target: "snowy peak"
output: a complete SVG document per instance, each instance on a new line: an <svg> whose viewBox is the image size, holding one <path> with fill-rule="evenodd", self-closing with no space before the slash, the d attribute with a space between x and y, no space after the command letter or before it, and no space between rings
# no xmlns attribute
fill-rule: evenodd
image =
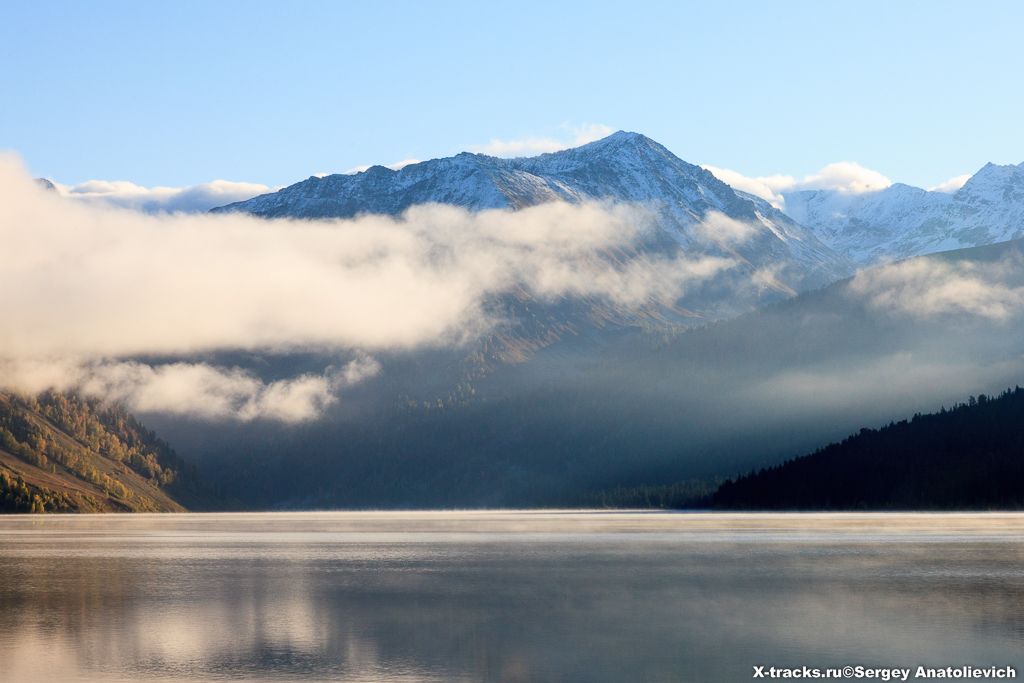
<svg viewBox="0 0 1024 683"><path fill-rule="evenodd" d="M620 130L605 137L577 147L541 155L541 158L557 155L570 156L582 155L581 156L629 154L634 154L643 149L655 150L670 154L665 148L653 140L639 133Z"/></svg>
<svg viewBox="0 0 1024 683"><path fill-rule="evenodd" d="M1024 168L1020 165L999 165L988 163L965 183L954 195L958 200L970 203L994 203L1008 201L1024 201L1024 196L1020 196L1024 188Z"/></svg>
<svg viewBox="0 0 1024 683"><path fill-rule="evenodd" d="M515 208L557 199L572 201L589 198L604 198L638 201L662 198L668 184L679 190L683 185L694 202L702 200L709 206L693 207L700 216L709 208L721 209L736 199L736 193L701 168L684 162L655 141L638 133L621 131L576 148L530 157L507 159L463 152L451 157L412 164L397 171L378 165L359 173L313 177L279 191L223 207L214 211L244 211L264 216L345 217L366 212L396 213L417 203L436 202L455 204L473 210L489 208Z"/></svg>

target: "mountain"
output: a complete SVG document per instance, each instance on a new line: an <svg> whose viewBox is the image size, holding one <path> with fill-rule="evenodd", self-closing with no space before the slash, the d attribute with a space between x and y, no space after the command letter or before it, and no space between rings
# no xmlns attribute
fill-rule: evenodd
<svg viewBox="0 0 1024 683"><path fill-rule="evenodd" d="M217 208L213 212L244 212L265 217L318 218L345 218L367 213L397 215L414 205L429 203L449 204L475 211L490 209L517 209L553 201L605 200L643 204L655 210L658 234L641 248L666 252L683 251L690 255L723 253L741 259L739 270L746 274L769 269L778 275L769 282L769 299L826 284L852 272L849 263L820 242L812 233L760 198L736 191L702 168L683 161L656 142L640 134L620 131L600 140L575 148L528 158L506 159L468 153L409 165L396 171L376 165L361 173L312 177L276 192ZM743 244L725 249L710 242L696 229L713 211L753 227L754 235ZM691 306L715 318L715 304L727 304L727 296Z"/></svg>
<svg viewBox="0 0 1024 683"><path fill-rule="evenodd" d="M806 190L784 194L786 213L796 221L812 229L821 240L860 266L948 250L996 243L1024 236L1024 165L996 165L990 163L977 172L954 194L932 192L902 184L895 184L883 190L858 194L846 193L833 190Z"/></svg>
<svg viewBox="0 0 1024 683"><path fill-rule="evenodd" d="M412 507L575 505L600 500L603 491L622 498L637 488L693 480L708 481L804 453L862 426L949 403L967 388L990 393L1023 376L1021 290L1021 243L1009 243L918 258L907 263L875 267L835 282L850 267L799 224L756 198L732 189L641 135L618 133L588 146L527 159L503 159L467 154L391 170L378 167L360 174L311 178L287 189L220 209L294 218L344 217L366 212L398 213L421 201L449 202L472 210L517 208L552 199L638 201L657 211L657 234L636 249L656 253L719 253L699 236L713 212L754 227L752 238L735 249L746 270L689 295L679 306L690 318L659 311L632 318L599 302L568 299L552 303L505 296L512 329L460 348L375 353L381 374L348 389L318 422L288 427L263 423L201 427L184 417L146 416L147 420L202 464L205 473L230 493L254 507ZM217 359L268 379L319 371L339 361L338 354L305 354ZM782 261L780 285L751 296L741 283ZM691 486L663 489L658 495L668 501L701 489Z"/></svg>
<svg viewBox="0 0 1024 683"><path fill-rule="evenodd" d="M896 422L880 429L865 429L841 442L828 445L814 453L725 483L710 497L713 507L725 509L790 509L815 510L892 509L1021 509L1024 505L1024 391L1019 386L992 399L983 394L948 410Z"/></svg>
<svg viewBox="0 0 1024 683"><path fill-rule="evenodd" d="M48 392L34 398L0 392L0 512L177 512L195 504L210 504L211 496L200 485L194 470L186 466L173 450L120 408L108 406L70 394Z"/></svg>

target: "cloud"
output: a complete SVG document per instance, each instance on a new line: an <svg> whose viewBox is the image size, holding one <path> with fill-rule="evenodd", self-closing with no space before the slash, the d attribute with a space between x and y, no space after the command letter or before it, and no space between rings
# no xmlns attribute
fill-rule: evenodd
<svg viewBox="0 0 1024 683"><path fill-rule="evenodd" d="M53 183L59 194L86 203L103 206L112 206L137 210L149 213L180 212L205 212L214 207L251 198L257 195L272 191L271 187L262 184L217 180L207 183L180 188L170 187L146 187L127 181L90 180L76 185Z"/></svg>
<svg viewBox="0 0 1024 683"><path fill-rule="evenodd" d="M421 160L409 158L388 164L384 164L385 167L396 171L413 164L421 163ZM344 174L354 174L364 172L373 166L367 163L366 165L359 165L342 172ZM331 173L316 173L315 176L320 177L331 175Z"/></svg>
<svg viewBox="0 0 1024 683"><path fill-rule="evenodd" d="M751 282L753 286L761 290L773 290L783 292L790 296L796 296L798 292L793 288L785 283L780 277L785 269L784 266L777 264L772 264L756 270L751 274Z"/></svg>
<svg viewBox="0 0 1024 683"><path fill-rule="evenodd" d="M777 175L757 177L749 177L733 170L707 165L703 167L724 182L737 189L764 199L777 208L784 209L786 193L803 190L826 189L848 194L858 194L880 190L890 186L892 181L879 172L866 168L855 162L844 161L828 164L816 173L806 176L800 180L788 175Z"/></svg>
<svg viewBox="0 0 1024 683"><path fill-rule="evenodd" d="M884 189L892 185L892 181L881 173L864 167L855 162L844 161L826 165L817 173L806 177L798 183L795 189L825 189L854 194L869 192Z"/></svg>
<svg viewBox="0 0 1024 683"><path fill-rule="evenodd" d="M496 138L483 145L471 145L468 149L473 152L500 157L513 157L534 156L539 154L553 152L586 144L607 136L615 131L610 127L602 124L585 124L577 127L563 126L567 133L567 137L562 139L546 137L527 137L505 140Z"/></svg>
<svg viewBox="0 0 1024 683"><path fill-rule="evenodd" d="M971 174L963 174L951 178L935 186L928 188L928 191L943 192L941 193L953 194L958 190L971 178Z"/></svg>
<svg viewBox="0 0 1024 683"><path fill-rule="evenodd" d="M1024 266L1020 258L1009 258L993 263L962 261L949 262L931 258L920 258L861 271L857 274L847 287L856 296L865 297L869 305L874 308L921 318L945 315L965 314L996 321L1004 321L1024 311L1024 286L1015 285Z"/></svg>
<svg viewBox="0 0 1024 683"><path fill-rule="evenodd" d="M310 350L356 353L456 345L476 338L497 323L489 305L501 294L521 290L545 301L567 296L601 297L626 307L674 301L691 287L735 265L727 258L622 256L620 248L639 240L651 225L649 212L629 205L551 203L514 212L498 210L475 213L440 204L415 207L400 217L373 216L331 221L264 220L241 214L145 214L100 203L71 202L36 185L13 158L0 158L0 364L0 383L9 388L37 389L42 378L54 385L71 376L77 386L125 400L137 409L179 410L188 391L200 391L196 410L215 417L298 419L330 403L327 395L343 385L310 375L267 384L241 371L191 363L198 353L238 350L279 353ZM138 357L178 358L181 363L146 365Z"/></svg>
<svg viewBox="0 0 1024 683"><path fill-rule="evenodd" d="M485 144L470 145L467 149L472 152L501 157L535 156L539 154L557 151L586 144L607 136L615 131L610 127L602 124L586 124L579 126L562 125L566 133L565 137L560 139L548 137L528 137L506 140L495 138ZM383 165L393 170L398 170L412 164L421 163L419 159L410 158ZM372 164L361 164L341 172L345 174L354 174L364 172L370 168ZM312 175L319 177L331 175L331 172L319 172Z"/></svg>
<svg viewBox="0 0 1024 683"><path fill-rule="evenodd" d="M122 402L138 411L185 415L207 419L231 419L245 421L264 419L293 423L314 419L328 406L337 402L337 391L373 377L380 371L380 364L370 356L360 354L339 369L327 368L321 375L307 374L283 380L265 382L250 372L239 368L223 368L203 363L179 362L151 365L135 361L0 361L6 384L31 393L51 388L62 390L74 389L84 394Z"/></svg>
<svg viewBox="0 0 1024 683"><path fill-rule="evenodd" d="M701 222L694 226L693 231L698 238L722 247L732 247L741 245L759 232L759 228L752 223L739 221L717 211L709 211Z"/></svg>
<svg viewBox="0 0 1024 683"><path fill-rule="evenodd" d="M782 208L784 204L784 198L781 193L781 189L794 186L796 181L793 177L780 175L761 177L748 177L738 172L728 169L707 165L703 165L705 169L712 173L715 177L736 189L764 199L777 208Z"/></svg>
<svg viewBox="0 0 1024 683"><path fill-rule="evenodd" d="M137 362L108 363L86 368L79 387L84 393L121 401L140 411L190 415L210 419L230 418L245 421L268 419L291 423L313 420L328 406L336 402L338 391L366 380L379 372L379 363L368 356L359 356L338 370L329 367L322 375L303 374L297 377L265 383L249 372L236 368L224 369L205 364L173 363L153 367Z"/></svg>

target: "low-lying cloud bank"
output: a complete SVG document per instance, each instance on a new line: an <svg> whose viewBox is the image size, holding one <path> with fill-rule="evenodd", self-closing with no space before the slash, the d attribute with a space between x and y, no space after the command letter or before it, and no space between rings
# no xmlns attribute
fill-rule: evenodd
<svg viewBox="0 0 1024 683"><path fill-rule="evenodd" d="M119 207L150 213L201 212L233 202L242 201L273 190L264 184L221 180L185 187L147 187L128 181L90 180L79 184L68 185L53 181L54 188L60 194L91 205Z"/></svg>
<svg viewBox="0 0 1024 683"><path fill-rule="evenodd" d="M240 368L224 368L205 363L177 362L153 365L135 361L76 361L68 359L20 359L0 361L1 385L30 393L51 389L64 390L73 389L87 395L121 402L139 411L186 415L207 419L229 419L243 421L262 419L293 423L315 419L329 406L337 402L339 391L377 375L380 364L370 356L360 355L337 370L331 366L321 374L306 374L282 380L267 382Z"/></svg>
<svg viewBox="0 0 1024 683"><path fill-rule="evenodd" d="M74 386L88 392L122 400L135 409L246 419L270 418L293 422L311 418L334 400L335 391L374 375L376 363L363 355L342 371L266 383L241 370L187 362L151 366L132 358L151 356L184 358L215 351L248 350L276 353L307 350L340 350L349 354L459 344L483 334L496 323L487 302L506 291L521 290L546 301L566 296L598 296L626 306L675 301L690 286L735 265L725 258L612 258L610 250L635 242L650 226L650 215L633 206L547 204L516 212L490 211L476 214L440 205L417 206L399 218L372 216L336 221L268 221L243 215L145 214L97 203L73 202L34 183L14 157L0 159L0 316L0 386L22 390Z"/></svg>

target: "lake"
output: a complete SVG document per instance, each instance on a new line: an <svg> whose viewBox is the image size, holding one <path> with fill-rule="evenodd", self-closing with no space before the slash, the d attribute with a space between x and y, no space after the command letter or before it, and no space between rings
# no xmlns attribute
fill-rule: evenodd
<svg viewBox="0 0 1024 683"><path fill-rule="evenodd" d="M485 512L382 512L0 517L0 682L67 681L680 681L750 681L754 666L915 666L1014 665L1024 675L1024 514L724 514L616 512L491 511Z"/></svg>

